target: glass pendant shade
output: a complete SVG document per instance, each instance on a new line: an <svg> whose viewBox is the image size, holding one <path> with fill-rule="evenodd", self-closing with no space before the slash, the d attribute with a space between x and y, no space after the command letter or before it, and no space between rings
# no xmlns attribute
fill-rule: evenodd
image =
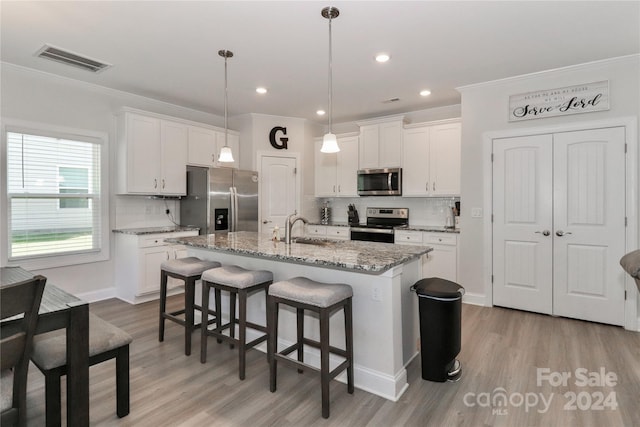
<svg viewBox="0 0 640 427"><path fill-rule="evenodd" d="M323 143L320 151L323 153L336 153L340 151L337 141L336 135L332 133L326 133L323 138Z"/></svg>
<svg viewBox="0 0 640 427"><path fill-rule="evenodd" d="M220 153L218 159L219 162L225 162L229 163L230 162L234 162L234 158L233 157L231 148L229 146L225 146L221 148Z"/></svg>

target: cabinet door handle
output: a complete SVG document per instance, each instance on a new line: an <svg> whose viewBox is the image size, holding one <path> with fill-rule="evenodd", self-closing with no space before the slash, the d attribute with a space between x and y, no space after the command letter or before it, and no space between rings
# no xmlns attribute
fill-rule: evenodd
<svg viewBox="0 0 640 427"><path fill-rule="evenodd" d="M342 186L338 185L338 193L341 192L341 187Z"/></svg>
<svg viewBox="0 0 640 427"><path fill-rule="evenodd" d="M166 188L165 187L165 181L166 180L162 179L162 189Z"/></svg>
<svg viewBox="0 0 640 427"><path fill-rule="evenodd" d="M167 252L166 255L166 259L169 260L170 258L169 252Z"/></svg>
<svg viewBox="0 0 640 427"><path fill-rule="evenodd" d="M436 189L436 184L434 180L433 185L433 191L437 190Z"/></svg>
<svg viewBox="0 0 640 427"><path fill-rule="evenodd" d="M336 190L336 185L333 185L333 191L335 194Z"/></svg>
<svg viewBox="0 0 640 427"><path fill-rule="evenodd" d="M428 192L429 190L429 184L427 180L425 190L426 191Z"/></svg>
<svg viewBox="0 0 640 427"><path fill-rule="evenodd" d="M154 179L154 189L157 188L157 179Z"/></svg>

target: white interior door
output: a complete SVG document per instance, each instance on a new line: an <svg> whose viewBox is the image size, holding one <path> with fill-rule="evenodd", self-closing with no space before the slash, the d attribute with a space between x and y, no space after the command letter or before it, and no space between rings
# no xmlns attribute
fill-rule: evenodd
<svg viewBox="0 0 640 427"><path fill-rule="evenodd" d="M625 129L618 127L494 140L493 191L493 290L494 304L526 310L618 325L624 325L624 272L617 263L625 251Z"/></svg>
<svg viewBox="0 0 640 427"><path fill-rule="evenodd" d="M625 253L625 130L621 127L554 134L554 314L563 316L619 325L624 325L624 272L619 265L619 260Z"/></svg>
<svg viewBox="0 0 640 427"><path fill-rule="evenodd" d="M271 234L273 229L276 225L281 229L281 237L284 238L284 228L286 217L294 212L297 206L297 194L296 159L291 157L262 156L261 161L261 169L260 173L261 179L260 209L262 222L261 229L262 233Z"/></svg>
<svg viewBox="0 0 640 427"><path fill-rule="evenodd" d="M552 312L552 135L547 135L494 139L493 148L494 156L493 179L493 282L493 304L548 314Z"/></svg>

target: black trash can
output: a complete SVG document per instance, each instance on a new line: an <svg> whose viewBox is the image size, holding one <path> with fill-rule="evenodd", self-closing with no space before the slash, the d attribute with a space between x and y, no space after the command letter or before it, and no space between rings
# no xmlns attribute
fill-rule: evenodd
<svg viewBox="0 0 640 427"><path fill-rule="evenodd" d="M421 345L422 379L436 382L455 381L459 379L461 374L461 366L456 357L460 353L461 343L461 306L464 289L460 284L436 277L423 279L415 283L412 288L416 292L419 302L419 309Z"/></svg>

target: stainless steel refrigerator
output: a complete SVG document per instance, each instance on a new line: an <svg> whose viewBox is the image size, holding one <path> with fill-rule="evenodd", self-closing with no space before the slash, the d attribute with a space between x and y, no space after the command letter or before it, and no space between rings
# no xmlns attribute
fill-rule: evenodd
<svg viewBox="0 0 640 427"><path fill-rule="evenodd" d="M219 232L238 231L258 231L258 175L256 171L239 170L228 168L214 168L187 166L187 196L182 198L180 202L180 223L184 226L199 226L201 235Z"/></svg>

